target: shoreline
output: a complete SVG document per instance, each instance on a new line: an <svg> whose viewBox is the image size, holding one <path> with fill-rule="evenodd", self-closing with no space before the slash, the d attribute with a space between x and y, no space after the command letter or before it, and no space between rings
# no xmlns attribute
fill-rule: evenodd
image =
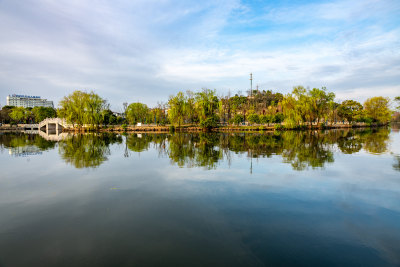
<svg viewBox="0 0 400 267"><path fill-rule="evenodd" d="M305 125L292 128L287 128L282 124L266 125L234 126L236 125L225 126L209 129L208 130L197 126L189 125L185 125L180 127L168 126L132 126L122 127L121 125L109 126L96 129L84 128L64 128L62 132L77 133L83 133L90 132L101 133L105 132L118 133L152 132L157 133L182 132L233 132L256 131L263 131L267 132L280 131L294 131L292 130L300 131L317 130L340 129L367 128L383 127L390 125L390 123L382 124L377 124L356 123L352 124L312 125ZM27 130L22 127L8 127L0 126L0 131L8 132L9 131L15 131L19 132Z"/></svg>

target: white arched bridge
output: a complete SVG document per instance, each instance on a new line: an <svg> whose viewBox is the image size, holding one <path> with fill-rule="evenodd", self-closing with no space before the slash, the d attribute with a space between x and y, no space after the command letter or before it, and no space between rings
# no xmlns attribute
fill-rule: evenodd
<svg viewBox="0 0 400 267"><path fill-rule="evenodd" d="M51 132L61 133L64 128L68 128L69 126L66 121L66 120L58 118L46 118L45 120L41 121L38 125L38 130L44 132L48 134Z"/></svg>

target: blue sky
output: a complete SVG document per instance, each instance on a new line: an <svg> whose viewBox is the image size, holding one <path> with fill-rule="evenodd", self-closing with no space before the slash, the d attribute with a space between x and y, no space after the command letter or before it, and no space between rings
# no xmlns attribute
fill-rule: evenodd
<svg viewBox="0 0 400 267"><path fill-rule="evenodd" d="M362 102L370 96L382 95L392 98L400 93L400 0L334 1L186 1L141 1L26 0L22 1L0 0L0 103L4 105L6 96L11 93L38 95L58 102L61 98L75 90L93 90L110 102L114 110L121 110L123 102L141 101L153 107L158 101L167 101L168 96L182 90L217 89L219 94L246 92L249 88L249 72L254 73L254 85L258 84L260 88L289 93L294 85L317 87L326 86L328 90L336 93L338 101L352 98Z"/></svg>

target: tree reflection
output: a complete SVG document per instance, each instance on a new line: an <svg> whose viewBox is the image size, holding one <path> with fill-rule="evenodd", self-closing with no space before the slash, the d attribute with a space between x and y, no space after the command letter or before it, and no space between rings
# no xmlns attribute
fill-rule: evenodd
<svg viewBox="0 0 400 267"><path fill-rule="evenodd" d="M386 128L379 129L312 131L257 132L247 133L185 133L165 134L147 133L126 135L124 156L129 157L131 153L147 151L150 147L157 150L160 156L167 156L172 163L182 167L203 167L207 169L216 169L220 160L225 160L230 164L234 154L242 154L252 158L270 157L274 155L279 155L284 163L290 164L294 170L304 170L310 168L322 168L334 161L334 152L338 150L345 154L357 153L363 149L367 152L375 154L385 153L388 149L389 134L390 130ZM115 143L122 143L124 139L119 135L108 133L98 134L74 135L58 143L59 153L64 160L77 168L96 168L109 158L110 152L109 145ZM18 133L1 133L0 138L1 148L14 149L16 153L27 151L30 153L54 148L57 142L48 141L37 135ZM399 171L399 156L395 156L396 162L393 168ZM21 146L30 148L22 151Z"/></svg>
<svg viewBox="0 0 400 267"><path fill-rule="evenodd" d="M69 138L59 142L59 152L61 156L64 161L71 164L77 168L94 168L100 166L103 162L107 160L110 153L109 145L115 143L122 143L122 138L118 135L105 133L103 134L94 134L78 135L74 135Z"/></svg>
<svg viewBox="0 0 400 267"><path fill-rule="evenodd" d="M380 128L382 129L372 129L365 131L361 132L360 136L364 145L364 149L368 152L374 154L381 154L387 151L388 142L390 130L386 128L384 129Z"/></svg>
<svg viewBox="0 0 400 267"><path fill-rule="evenodd" d="M0 146L4 148L12 149L16 153L24 153L26 149L30 151L27 152L38 152L47 150L55 147L56 143L55 141L49 141L45 139L39 135L35 134L28 134L20 132L8 133L5 132L0 134Z"/></svg>
<svg viewBox="0 0 400 267"><path fill-rule="evenodd" d="M396 155L394 158L395 162L393 165L393 169L397 171L400 171L400 155Z"/></svg>
<svg viewBox="0 0 400 267"><path fill-rule="evenodd" d="M342 153L346 154L350 154L358 152L362 149L362 139L361 139L359 134L355 134L355 132L353 131L343 131L341 136L339 137L337 142L338 146Z"/></svg>
<svg viewBox="0 0 400 267"><path fill-rule="evenodd" d="M238 154L245 154L249 157L255 158L279 155L283 158L283 162L290 164L294 170L304 170L310 168L323 168L326 164L334 162L334 152L337 147L342 153L349 154L358 152L363 148L370 153L384 153L387 149L387 142L389 138L389 129L375 129L373 130L345 130L317 131L293 131L261 133L179 133L160 136L159 134L131 135L127 140L127 146L132 151L139 152L147 149L156 137L167 140L162 146L158 146L159 150L170 158L171 162L181 167L205 167L209 169L216 168L220 160L224 159L230 162L233 153Z"/></svg>
<svg viewBox="0 0 400 267"><path fill-rule="evenodd" d="M135 152L141 152L147 150L148 150L150 144L153 140L153 135L145 134L131 134L133 135L129 135L126 140L126 144L129 149Z"/></svg>
<svg viewBox="0 0 400 267"><path fill-rule="evenodd" d="M215 133L211 133L207 134L203 133L197 134L191 134L177 133L169 136L169 144L168 148L167 153L172 163L176 163L179 167L194 167L196 166L201 167L205 167L209 169L216 168L218 161L222 159L222 150L219 149L219 135Z"/></svg>

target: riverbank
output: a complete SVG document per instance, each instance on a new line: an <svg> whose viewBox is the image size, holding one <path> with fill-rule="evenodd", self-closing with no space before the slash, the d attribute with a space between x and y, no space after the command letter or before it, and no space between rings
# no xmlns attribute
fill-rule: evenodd
<svg viewBox="0 0 400 267"><path fill-rule="evenodd" d="M375 124L357 123L352 124L336 124L322 125L324 124L305 125L293 128L289 128L282 124L258 125L232 125L222 126L210 129L207 131L218 132L232 132L255 131L273 131L296 130L310 130L314 129L318 130L327 129L339 129L360 128L377 127L386 126L389 124ZM108 126L102 127L96 130L85 128L67 128L63 131L72 132L85 132L89 131L102 132L118 132L116 133L125 132L169 132L173 131L180 132L204 132L208 130L194 125L184 125L179 127L171 126L125 126L117 125L115 126Z"/></svg>
<svg viewBox="0 0 400 267"><path fill-rule="evenodd" d="M145 126L132 126L118 125L104 126L97 129L85 128L63 128L63 132L79 133L80 132L113 132L117 133L130 132L157 132L161 133L172 132L204 132L208 131L215 132L232 132L255 131L274 131L297 130L312 130L335 129L365 128L386 126L389 124L371 124L361 123L345 124L341 123L339 124L330 124L326 125L322 124L304 125L291 128L288 127L283 124L255 125L230 125L213 128L208 130L194 125L183 125L179 127L171 126L159 126L153 125ZM16 126L4 125L0 127L0 131L23 131L27 128Z"/></svg>

